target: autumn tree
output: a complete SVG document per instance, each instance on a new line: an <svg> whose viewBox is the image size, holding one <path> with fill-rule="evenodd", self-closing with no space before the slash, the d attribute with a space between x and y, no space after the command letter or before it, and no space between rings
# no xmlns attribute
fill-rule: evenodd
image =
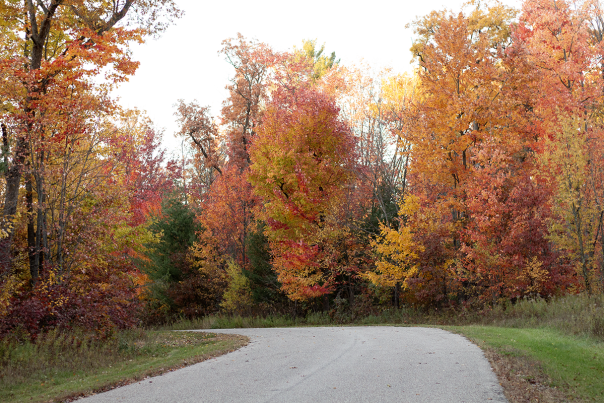
<svg viewBox="0 0 604 403"><path fill-rule="evenodd" d="M482 18L480 26L475 24L475 20L483 16L482 10L475 10L473 14L467 17L463 14L453 15L434 13L414 23L419 39L411 49L419 63L418 76L419 99L416 103L416 127L408 132L413 146L413 168L429 181L451 187L448 195L453 221L459 221L463 214L461 206L454 206L461 196L457 194L471 174L473 165L471 163L472 147L486 136L503 136L501 129L507 116L500 112L509 106L501 95L506 79L498 65L502 57L501 50L509 39L507 26L514 13L510 10L501 7L490 9L490 18ZM502 24L490 26L488 20L502 20Z"/></svg>
<svg viewBox="0 0 604 403"><path fill-rule="evenodd" d="M565 120L552 139L546 138L545 147L540 157L539 175L556 187L552 195L554 217L549 221L551 239L556 246L568 254L577 265L576 269L583 279L584 288L590 293L597 289L596 272L600 272L600 283L602 284L602 267L603 263L601 251L602 221L604 210L602 203L602 146L601 133L592 131L584 133L585 123L577 118Z"/></svg>
<svg viewBox="0 0 604 403"><path fill-rule="evenodd" d="M405 289L409 288L407 281L413 279L418 273L419 253L424 251L414 232L418 231L419 227L416 219L419 211L419 199L413 195L400 199L399 217L401 222L394 228L386 223L381 223L381 231L374 242L375 250L380 258L376 261L376 269L362 274L374 284L396 287L395 306L398 306L398 293L401 286Z"/></svg>
<svg viewBox="0 0 604 403"><path fill-rule="evenodd" d="M202 238L208 240L212 238L218 240L220 252L223 256L230 256L239 266L247 265L246 240L249 228L254 220L252 211L257 201L246 178L250 161L249 146L256 133L256 128L261 121L262 105L268 95L268 82L277 56L266 44L248 40L239 34L237 38L225 40L220 53L234 69L234 74L227 88L229 95L224 102L220 118L214 118L210 113L208 108L199 106L195 101L189 104L179 101L177 114L181 128L178 135L188 138L192 147L197 153L196 164L204 167L208 179L204 191L198 195L202 200L199 219L206 233ZM199 250L214 250L201 247Z"/></svg>
<svg viewBox="0 0 604 403"><path fill-rule="evenodd" d="M77 109L107 113L113 106L103 94L115 83L122 81L136 69L137 63L130 60L127 45L133 41L141 42L146 35L155 35L164 30L168 21L181 13L170 0L127 0L106 4L93 4L81 1L71 2L54 0L36 2L30 1L3 7L4 18L11 23L3 26L7 35L3 37L5 53L2 62L3 85L0 89L3 93L4 105L2 116L6 167L3 213L3 231L9 234L1 246L0 256L10 261L21 181L24 174L26 183L26 206L28 221L28 248L31 276L35 283L40 267L39 258L41 251L45 216L41 210L35 211L33 196L35 191L38 197L38 206L44 206L44 169L48 152L44 149L50 144L61 143L68 134L79 131L94 118L90 115L78 122L71 121L67 110L76 103ZM94 84L92 78L105 69L105 84Z"/></svg>
<svg viewBox="0 0 604 403"><path fill-rule="evenodd" d="M177 135L189 141L191 145L199 154L197 159L202 161L204 166L208 171L207 175L206 188L209 188L214 181L217 175L221 175L225 162L225 158L222 145L223 141L218 131L218 126L211 115L208 107L202 107L195 101L187 104L183 100L179 100L177 104L177 110L175 114L180 127Z"/></svg>
<svg viewBox="0 0 604 403"><path fill-rule="evenodd" d="M225 127L229 146L229 158L241 171L250 165L249 146L256 133L256 128L260 124L262 104L266 99L268 89L266 85L272 72L272 68L279 56L266 44L247 40L239 33L238 37L223 41L223 47L220 52L234 69L235 73L226 88L230 94L223 104L222 115L222 123Z"/></svg>
<svg viewBox="0 0 604 403"><path fill-rule="evenodd" d="M334 221L344 189L351 178L351 169L354 164L354 142L349 129L338 117L339 111L331 98L313 88L302 87L293 93L283 90L275 95L265 114L261 130L253 144L251 154L252 162L250 178L254 191L264 201L261 217L268 225L267 231L274 259L273 264L284 290L290 298L302 300L330 293L337 270L337 262L333 255L333 241L338 237L338 226Z"/></svg>
<svg viewBox="0 0 604 403"><path fill-rule="evenodd" d="M434 12L414 23L417 39L411 49L418 62L416 93L412 108L406 110L407 119L414 124L405 134L411 159L408 192L418 199L422 218L403 216L398 219L403 225L397 232L385 231L377 245L386 259L379 264L387 264L389 255L396 254L395 241L415 245L414 262L404 264L415 269L405 272L405 286L412 301L440 304L454 298L459 301L478 300L491 303L532 293L553 293L567 273L561 269L547 239L547 189L540 188L531 174L535 161L531 152L538 148L540 134L534 130L535 118L532 107L537 89L532 84L536 74L526 54L516 47L511 23L517 12L496 2L486 4L472 2L469 11L457 14ZM530 242L518 240L530 238Z"/></svg>
<svg viewBox="0 0 604 403"><path fill-rule="evenodd" d="M535 0L523 3L521 18L515 37L516 52L525 52L527 60L534 66L536 80L533 104L536 112L533 125L542 140L539 148L540 160L538 175L552 188L552 203L554 216L550 222L551 239L577 266L577 272L581 275L585 289L590 292L597 288L594 276L599 269L597 249L601 222L600 209L600 172L602 126L600 118L603 92L601 25L601 11L599 2L587 0L578 2Z"/></svg>
<svg viewBox="0 0 604 403"><path fill-rule="evenodd" d="M1 187L4 201L2 223L4 238L0 248L3 264L3 282L26 271L31 287L22 287L11 294L10 318L27 317L33 332L55 315L64 326L78 323L86 327L132 326L136 321L137 291L137 273L131 261L132 255L141 252L143 243L150 239L140 216L134 217L129 208L135 206L145 209L144 202L137 204L132 185L134 171L140 171L142 164L133 168L132 151L146 141L119 125L121 111L108 96L108 92L134 72L138 64L130 59L128 44L162 32L170 21L181 14L170 0L126 0L113 3L53 0L3 3L0 10L8 24L3 25L1 73L3 78L0 90L2 94L3 162L4 180ZM150 183L140 180L141 192Z"/></svg>
<svg viewBox="0 0 604 403"><path fill-rule="evenodd" d="M70 136L67 145L70 151L66 156L50 151L46 160L45 183L46 204L42 210L47 217L45 234L47 247L40 256L44 264L35 287L23 287L11 295L11 302L6 325L19 323L13 321L21 316L28 318L28 330L33 332L42 330L40 326L51 326L55 321L47 321L54 316L61 319L56 325L69 326L78 322L90 329L106 330L116 326L130 326L136 323L138 274L130 259L143 251L143 244L151 239L144 225L136 225L131 210L132 192L128 185L126 164L117 159L110 159L118 149L113 142L116 132L110 123L99 126L96 135L85 138L78 136ZM16 229L16 242L27 240L26 229L20 224ZM133 144L124 143L131 138L123 136L118 143L126 149Z"/></svg>
<svg viewBox="0 0 604 403"><path fill-rule="evenodd" d="M165 149L161 148L162 133L158 131L151 126L143 125L143 132L137 137L131 149L123 149L119 159L126 163L125 171L126 179L125 184L131 192L130 205L130 211L133 216L131 226L143 225L149 217L158 213L161 209L161 204L165 196L174 192L177 183L181 177L181 169L175 160L167 160ZM125 128L125 135L132 135L131 128Z"/></svg>
<svg viewBox="0 0 604 403"><path fill-rule="evenodd" d="M463 260L458 270L458 276L464 287L460 296L462 300L476 300L489 303L496 303L516 298L546 296L563 292L574 285L573 276L549 241L548 226L551 216L549 201L551 190L547 183L534 175L534 166L511 155L497 143L485 140L476 150L475 162L481 166L476 170L472 182L465 188L468 199L466 206L470 218L461 232Z"/></svg>
<svg viewBox="0 0 604 403"><path fill-rule="evenodd" d="M461 240L460 232L470 219L466 203L466 188L472 180L476 168L475 153L478 145L487 138L508 137L510 149L522 147L503 128L509 126L508 111L515 111L514 107L502 93L509 78L500 66L503 55L503 50L509 41L509 21L514 15L513 10L497 5L484 11L478 7L467 14L433 13L415 23L415 29L418 39L411 49L419 63L418 76L418 99L413 110L408 113L416 125L408 132L411 145L412 170L414 182L410 185L413 193L424 198L423 206L442 218L441 228L435 232L445 236L439 241L433 239L428 242L438 242L445 246L440 252L440 261L435 268L430 258L421 265L419 269L432 273L423 279L440 279L438 288L433 290L433 298L441 300L454 290L457 278L455 264L460 257ZM424 249L436 252L426 244Z"/></svg>

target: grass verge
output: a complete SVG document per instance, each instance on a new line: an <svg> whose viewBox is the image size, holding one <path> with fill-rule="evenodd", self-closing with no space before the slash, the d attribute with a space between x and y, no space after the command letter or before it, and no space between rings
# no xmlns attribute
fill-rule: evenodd
<svg viewBox="0 0 604 403"><path fill-rule="evenodd" d="M484 350L500 380L510 402L560 402L567 401L600 402L604 400L604 344L589 337L567 335L553 328L510 328L474 325L476 326L455 326L442 328L465 335Z"/></svg>
<svg viewBox="0 0 604 403"><path fill-rule="evenodd" d="M87 338L81 334L48 333L35 343L18 343L6 341L0 345L0 402L59 402L70 401L76 398L108 390L189 365L232 351L246 344L249 340L243 336L220 335L205 333L134 330L120 333L113 340L100 342Z"/></svg>

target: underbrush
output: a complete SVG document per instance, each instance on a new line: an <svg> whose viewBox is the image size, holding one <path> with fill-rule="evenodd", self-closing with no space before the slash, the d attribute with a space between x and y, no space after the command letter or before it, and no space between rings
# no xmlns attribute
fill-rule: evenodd
<svg viewBox="0 0 604 403"><path fill-rule="evenodd" d="M109 339L99 339L93 335L79 331L67 332L55 330L39 335L35 342L15 337L6 338L0 342L0 384L14 384L22 382L37 373L44 374L50 379L52 375L61 372L87 371L110 366L113 363L136 356L152 354L161 348L164 335L157 332L152 333L140 329L119 332L113 337Z"/></svg>
<svg viewBox="0 0 604 403"><path fill-rule="evenodd" d="M521 301L513 305L501 305L484 311L471 314L467 313L456 320L451 321L450 325L462 325L477 324L513 328L536 328L543 327L557 330L565 334L593 338L600 341L604 341L604 295L594 295L580 294L554 298L548 301L542 299Z"/></svg>
<svg viewBox="0 0 604 403"><path fill-rule="evenodd" d="M542 299L518 301L514 304L497 305L479 310L462 309L428 310L412 307L403 307L399 309L385 309L380 312L363 316L353 315L348 309L340 309L338 305L332 310L325 312L311 312L304 316L273 315L248 317L237 315L214 315L192 320L182 320L160 327L165 330L271 327L341 325L380 325L384 324L461 326L468 325L484 325L515 328L530 328L545 327L558 330L566 334L591 337L604 342L604 295L594 295L580 294L554 298L548 301Z"/></svg>
<svg viewBox="0 0 604 403"><path fill-rule="evenodd" d="M156 330L135 329L114 332L107 339L94 334L77 331L66 332L57 330L41 333L33 342L24 329L22 334L14 332L0 340L0 401L43 401L95 391L161 371L195 362L195 358L218 351L227 351L244 343L238 340L219 340L205 333L173 332L168 330L233 328L350 325L418 325L457 326L459 332L486 344L504 355L509 347L504 343L513 339L515 349L542 362L549 376L566 392L589 396L600 396L600 391L592 392L573 383L575 378L590 382L592 375L574 368L570 379L566 373L558 375L554 367L560 363L555 351L564 351L560 341L550 340L556 334L567 335L570 344L591 343L599 347L604 340L604 295L590 296L583 294L556 298L549 300L524 300L513 304L501 305L480 310L461 309L427 310L407 306L400 309L387 309L359 316L345 304L334 304L333 309L323 312L309 312L305 316L273 315L260 316L216 315L193 320L180 320ZM532 332L524 345L519 344L520 336L508 332ZM541 354L542 347L531 345L540 342L545 346L553 346L554 350ZM538 329L550 329L542 341ZM599 360L590 366L600 368ZM561 365L571 366L565 360Z"/></svg>

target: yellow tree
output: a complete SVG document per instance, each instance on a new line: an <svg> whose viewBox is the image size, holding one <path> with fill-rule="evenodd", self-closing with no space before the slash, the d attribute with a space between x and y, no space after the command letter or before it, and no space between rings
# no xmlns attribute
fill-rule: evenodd
<svg viewBox="0 0 604 403"><path fill-rule="evenodd" d="M397 230L383 224L381 226L381 235L372 243L380 259L376 263L376 272L369 272L364 275L374 284L392 286L403 283L403 288L408 288L408 284L404 284L406 280L419 275L419 253L423 252L423 247L414 236L414 232L419 230L417 217L421 207L419 199L415 196L411 195L400 201L399 212L400 222Z"/></svg>
<svg viewBox="0 0 604 403"><path fill-rule="evenodd" d="M552 240L557 247L567 252L572 261L576 263L578 272L583 278L585 288L590 294L596 287L594 275L600 270L600 288L604 283L603 266L604 262L602 252L598 253L598 242L602 246L604 205L604 194L602 165L604 158L602 139L602 132L594 131L585 132L585 120L571 117L562 119L561 123L554 131L553 139L546 138L543 153L539 156L540 164L538 174L542 176L554 186L553 205L554 216L549 225Z"/></svg>
<svg viewBox="0 0 604 403"><path fill-rule="evenodd" d="M322 45L320 49L317 49L317 44L316 40L304 40L301 48L294 47L293 57L299 61L302 59L306 59L312 63L312 72L311 77L314 82L320 79L330 70L339 64L339 59L336 60L336 55L333 51L329 56L323 53L325 49L325 44Z"/></svg>

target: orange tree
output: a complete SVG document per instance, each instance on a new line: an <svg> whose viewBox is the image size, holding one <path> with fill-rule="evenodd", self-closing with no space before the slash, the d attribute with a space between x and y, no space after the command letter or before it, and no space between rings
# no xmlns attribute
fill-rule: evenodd
<svg viewBox="0 0 604 403"><path fill-rule="evenodd" d="M406 265L414 270L399 270L411 301L432 304L448 303L452 300L488 303L534 294L549 295L573 282L572 276L549 243L547 225L550 215L548 200L550 188L533 175L535 164L534 153L543 135L541 109L536 105L545 94L538 70L526 46L519 46L521 29L514 30L513 20L517 12L496 2L484 4L472 2L475 7L459 14L434 12L413 24L418 38L412 49L418 62L416 102L407 112L408 119L415 124L404 137L410 144L410 174L407 189L419 206L412 215L398 217L401 223L398 238L388 231L377 242L385 262L399 254L392 245L398 242L410 251L403 254Z"/></svg>
<svg viewBox="0 0 604 403"><path fill-rule="evenodd" d="M0 86L3 102L2 108L4 171L2 231L7 234L0 246L0 257L9 268L14 260L12 249L16 215L20 199L19 190L24 176L27 192L28 248L31 278L35 284L41 265L39 256L44 246L44 174L46 161L54 145L75 134L90 133L95 119L112 113L112 103L105 95L110 88L133 74L139 63L129 60L128 43L143 41L145 36L159 33L166 27L161 16L175 17L180 14L171 0L125 0L114 2L102 2L55 0L36 1L28 0L23 2L6 1L0 10L7 24L3 26L3 52L0 68L3 79ZM104 71L104 83L92 80ZM68 112L74 109L81 112L72 116ZM34 198L37 194L38 200L34 209Z"/></svg>
<svg viewBox="0 0 604 403"><path fill-rule="evenodd" d="M537 148L540 163L535 173L551 190L552 219L548 223L552 243L567 259L581 278L582 287L589 293L602 288L604 273L602 230L603 193L601 176L602 146L603 135L601 118L603 86L602 65L604 52L602 40L602 11L598 2L590 0L572 1L533 0L524 2L519 25L515 37L515 52L523 54L533 67L536 78L532 86L535 96L531 103L535 111L532 121L535 132L541 136Z"/></svg>
<svg viewBox="0 0 604 403"><path fill-rule="evenodd" d="M334 245L344 230L338 225L337 216L347 185L351 181L354 162L354 141L349 128L339 118L339 111L332 98L313 87L300 85L296 88L280 88L267 109L257 137L253 142L250 154L252 162L249 179L256 193L263 201L260 216L268 225L266 230L273 256L273 266L285 292L292 300L303 300L327 294L332 290L338 269L337 253Z"/></svg>

